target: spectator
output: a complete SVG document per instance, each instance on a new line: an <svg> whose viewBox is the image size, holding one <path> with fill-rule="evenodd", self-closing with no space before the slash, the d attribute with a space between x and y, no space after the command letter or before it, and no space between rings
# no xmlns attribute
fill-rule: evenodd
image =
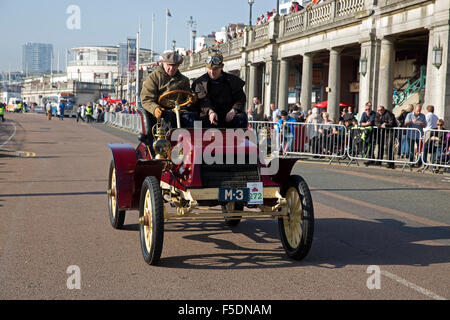
<svg viewBox="0 0 450 320"><path fill-rule="evenodd" d="M329 119L329 113L327 112L323 112L322 114L323 124L321 128L319 129L320 133L320 141L322 148L324 154L329 154L334 148L334 142L335 144L334 138L337 133L336 127L332 126L334 123L333 121Z"/></svg>
<svg viewBox="0 0 450 320"><path fill-rule="evenodd" d="M309 141L310 151L311 152L318 155L320 146L319 142L319 138L320 132L319 133L320 126L323 121L318 108L313 108L310 115L307 120L306 135Z"/></svg>
<svg viewBox="0 0 450 320"><path fill-rule="evenodd" d="M430 105L428 105L426 109L427 109L427 114L425 115L426 121L426 126L423 130L424 134L424 142L423 155L423 159L425 163L428 163L428 153L429 145L428 147L430 136L430 130L434 130L437 129L437 124L438 118L434 113L434 106Z"/></svg>
<svg viewBox="0 0 450 320"><path fill-rule="evenodd" d="M388 160L393 161L394 159L393 151L394 133L393 129L396 125L396 121L395 117L391 111L386 110L384 106L378 106L376 117L375 115L376 135L378 148L378 152L377 159L382 162L384 155L385 147L387 147ZM395 166L393 162L388 162L387 167L391 169L395 169Z"/></svg>
<svg viewBox="0 0 450 320"><path fill-rule="evenodd" d="M367 129L366 133L367 133L365 142L366 146L369 150L367 151L369 151L367 155L368 158L373 159L373 143L372 145L373 135L372 135L375 122L376 112L372 110L372 104L369 102L367 102L364 108L364 111L361 116L360 125L363 128ZM367 167L375 162L373 160L369 160L364 163Z"/></svg>
<svg viewBox="0 0 450 320"><path fill-rule="evenodd" d="M249 121L255 121L253 113L253 108L251 107L249 107L247 111L248 122Z"/></svg>
<svg viewBox="0 0 450 320"><path fill-rule="evenodd" d="M429 140L429 144L431 151L431 163L433 164L442 165L445 160L443 157L448 150L450 141L446 136L444 125L444 120L440 119L436 122L438 131L431 132ZM433 172L435 173L439 173L439 167L436 167Z"/></svg>
<svg viewBox="0 0 450 320"><path fill-rule="evenodd" d="M300 11L300 10L304 8L303 7L299 5L300 4L296 1L292 1L292 3L290 9L290 13L294 13Z"/></svg>
<svg viewBox="0 0 450 320"><path fill-rule="evenodd" d="M271 116L271 120L274 121L275 121L275 119L277 115L281 115L281 114L280 110L276 107L274 103L271 103L270 106L271 112L272 112Z"/></svg>
<svg viewBox="0 0 450 320"><path fill-rule="evenodd" d="M254 96L252 101L253 103L253 113L255 120L259 121L263 120L264 107L263 106L260 102L260 101L259 97Z"/></svg>
<svg viewBox="0 0 450 320"><path fill-rule="evenodd" d="M415 146L418 153L420 152L420 141L423 135L423 130L426 126L426 120L425 116L422 112L422 106L418 103L415 107L413 112L409 113L406 117L405 122L405 126L409 128L417 129L419 132L415 130L408 130L406 140L409 147L409 158L410 162L414 162L414 158L415 152L414 154ZM417 166L420 168L422 167L422 161L420 157L419 158Z"/></svg>
<svg viewBox="0 0 450 320"><path fill-rule="evenodd" d="M309 117L310 117L312 113L312 109L310 108L306 111L305 121L306 123Z"/></svg>
<svg viewBox="0 0 450 320"><path fill-rule="evenodd" d="M295 126L291 124L287 124L290 122L296 122L294 118L289 117L288 113L285 109L280 112L281 119L277 121L282 130L283 146L283 153L292 151L292 147L295 140Z"/></svg>
<svg viewBox="0 0 450 320"><path fill-rule="evenodd" d="M296 105L292 108L292 112L288 115L291 117L297 121L295 122L304 122L304 116L303 114L297 105Z"/></svg>
<svg viewBox="0 0 450 320"><path fill-rule="evenodd" d="M84 122L85 122L84 117L83 119L81 115L82 113L82 106L80 105L78 105L77 112L76 122L78 123L80 119Z"/></svg>
<svg viewBox="0 0 450 320"><path fill-rule="evenodd" d="M64 120L65 103L62 99L58 107L58 115L60 119L60 120Z"/></svg>
<svg viewBox="0 0 450 320"><path fill-rule="evenodd" d="M406 131L402 130L401 134L399 134L399 142L398 155L400 158L409 157L409 148L407 148L406 141ZM398 118L397 119L398 126L402 128L405 128L405 120L408 113L412 112L414 107L411 103L407 108L402 110Z"/></svg>

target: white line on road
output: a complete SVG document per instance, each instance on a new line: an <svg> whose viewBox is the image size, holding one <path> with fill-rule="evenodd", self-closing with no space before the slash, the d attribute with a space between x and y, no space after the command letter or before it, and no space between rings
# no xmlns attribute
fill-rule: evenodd
<svg viewBox="0 0 450 320"><path fill-rule="evenodd" d="M382 270L381 274L402 284L414 290L431 298L435 300L447 300L447 299L436 294L430 291L419 286L404 279L399 277L396 275L386 271Z"/></svg>
<svg viewBox="0 0 450 320"><path fill-rule="evenodd" d="M14 126L14 130L12 135L2 144L0 145L0 149L1 148L8 143L9 143L9 142L14 136L16 132L16 127L13 123L12 125Z"/></svg>

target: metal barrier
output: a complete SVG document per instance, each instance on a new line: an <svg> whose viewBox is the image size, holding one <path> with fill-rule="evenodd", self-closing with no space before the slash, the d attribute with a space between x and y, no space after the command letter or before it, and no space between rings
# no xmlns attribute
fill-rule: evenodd
<svg viewBox="0 0 450 320"><path fill-rule="evenodd" d="M425 166L422 172L427 169L431 169L435 172L439 172L440 168L450 168L450 130L434 130L429 130L425 133L423 141L422 160Z"/></svg>
<svg viewBox="0 0 450 320"><path fill-rule="evenodd" d="M136 134L142 132L142 127L141 118L139 114L130 114L114 113L106 112L105 114L104 123L107 125L119 128Z"/></svg>
<svg viewBox="0 0 450 320"><path fill-rule="evenodd" d="M287 122L280 127L281 135L281 141L282 153L288 155L306 155L316 157L322 157L334 159L342 159L346 157L346 144L347 128L343 125L328 123L309 123Z"/></svg>
<svg viewBox="0 0 450 320"><path fill-rule="evenodd" d="M366 164L370 164L376 162L385 162L392 166L396 164L402 164L404 169L407 165L420 164L421 160L421 140L422 136L420 131L415 128L403 128L401 127L389 128L365 127L355 126L349 130L348 143L348 155L351 160L367 160Z"/></svg>
<svg viewBox="0 0 450 320"><path fill-rule="evenodd" d="M260 146L265 145L270 149L266 150L266 153L280 155L280 143L281 139L280 132L277 128L279 126L276 122L258 121L249 121L248 129L255 131L258 142Z"/></svg>

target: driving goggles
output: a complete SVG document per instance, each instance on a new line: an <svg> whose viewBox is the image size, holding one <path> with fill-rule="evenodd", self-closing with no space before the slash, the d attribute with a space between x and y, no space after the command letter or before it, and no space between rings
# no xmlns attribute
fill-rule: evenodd
<svg viewBox="0 0 450 320"><path fill-rule="evenodd" d="M218 66L222 64L222 60L219 57L215 56L208 56L206 60L206 64L211 64L216 65Z"/></svg>

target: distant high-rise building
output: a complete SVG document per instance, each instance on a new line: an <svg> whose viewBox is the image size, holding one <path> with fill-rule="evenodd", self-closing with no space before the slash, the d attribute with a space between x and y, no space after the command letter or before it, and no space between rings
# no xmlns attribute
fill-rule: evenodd
<svg viewBox="0 0 450 320"><path fill-rule="evenodd" d="M23 72L28 75L32 75L44 73L49 73L51 70L52 59L53 49L53 44L30 43L26 43L28 44L23 45L22 64Z"/></svg>

